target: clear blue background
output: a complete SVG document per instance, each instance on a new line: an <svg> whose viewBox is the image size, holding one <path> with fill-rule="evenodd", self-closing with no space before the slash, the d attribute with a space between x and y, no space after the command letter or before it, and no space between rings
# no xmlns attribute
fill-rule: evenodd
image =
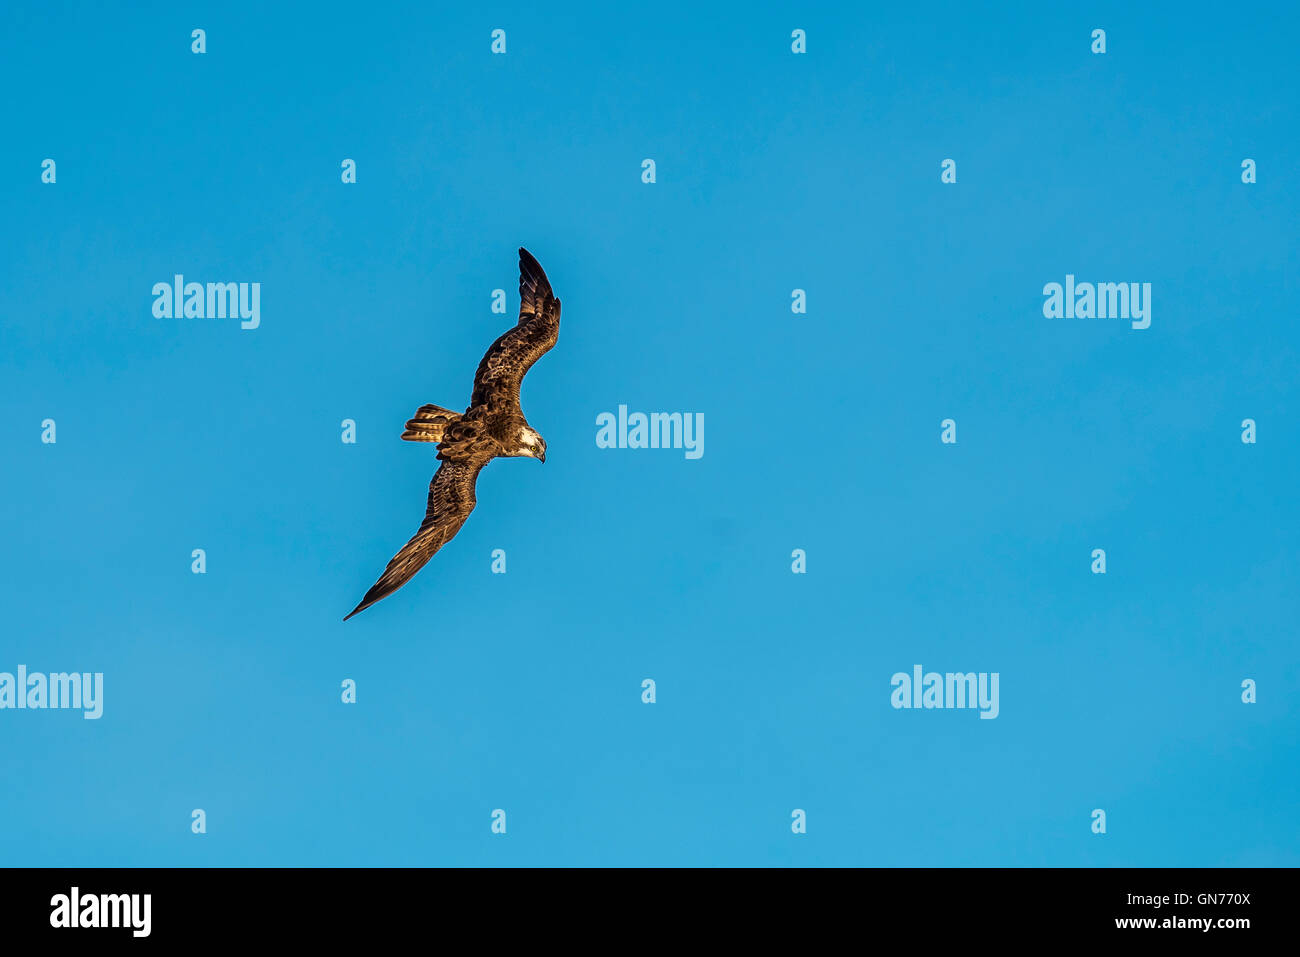
<svg viewBox="0 0 1300 957"><path fill-rule="evenodd" d="M159 4L129 11L92 4L6 6L0 30L0 265L1 670L105 672L105 714L0 711L0 864L125 865L1254 865L1299 863L1296 337L1300 26L1294 5L879 6L587 5ZM517 310L516 246L536 253L565 305L560 343L527 377L523 408L549 442L549 463L503 459L484 471L469 524L407 587L350 622L341 621L421 520L434 449L398 441L403 421L423 402L465 407L476 362ZM1001 715L891 709L889 676L914 666L1001 673ZM179 271L195 281L261 281L262 325L153 318L151 286ZM1043 318L1043 284L1079 279L1153 283L1153 325ZM635 410L703 412L706 452L598 450L594 417L622 403ZM509 290L509 317L490 313L493 288ZM790 314L791 289L808 290L808 315ZM489 573L493 548L508 551L508 575ZM190 574L191 549L207 549L207 575ZM944 417L958 421L957 446L938 441ZM358 681L358 704L339 703L342 679ZM1258 445L1239 441L1244 417L1258 420ZM507 809L508 835L490 833L492 809ZM1258 681L1259 704L1240 703L1242 679ZM1108 575L1088 571L1095 547L1108 551ZM1092 808L1108 811L1108 834L1090 833ZM807 575L790 574L792 549L807 549ZM190 834L191 809L207 811L208 834ZM495 27L508 30L508 54L489 53ZM791 834L791 809L807 810L808 834ZM808 54L789 52L794 27L808 31ZM1239 182L1244 157L1258 161L1258 184ZM1108 30L1108 53L1089 52L1093 28ZM44 157L58 161L57 185L39 182ZM340 443L342 419L358 421L357 445ZM658 704L640 703L644 677L658 681ZM357 185L339 182L344 157L357 160ZM39 442L45 417L58 421L57 445ZM940 184L940 161L952 157L959 183ZM207 54L189 52L194 27L207 30ZM640 182L645 157L657 160L658 183Z"/></svg>

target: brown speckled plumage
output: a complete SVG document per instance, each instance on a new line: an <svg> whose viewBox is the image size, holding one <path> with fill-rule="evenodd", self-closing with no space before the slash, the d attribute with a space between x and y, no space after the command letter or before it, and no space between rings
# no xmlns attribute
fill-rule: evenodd
<svg viewBox="0 0 1300 957"><path fill-rule="evenodd" d="M425 518L416 534L397 552L379 579L344 621L400 588L462 527L475 506L475 482L480 471L491 459L501 456L530 456L545 461L545 442L528 425L519 405L520 388L524 375L539 358L555 345L559 331L560 301L554 297L544 271L531 254L520 247L520 314L518 323L490 345L476 372L470 405L463 414L433 405L422 405L407 423L401 438L410 441L439 443L437 458L442 462L430 484Z"/></svg>

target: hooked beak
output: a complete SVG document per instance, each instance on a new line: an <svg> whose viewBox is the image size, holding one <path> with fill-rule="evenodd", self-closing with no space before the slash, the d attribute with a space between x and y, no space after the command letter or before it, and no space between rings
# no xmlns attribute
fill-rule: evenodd
<svg viewBox="0 0 1300 957"><path fill-rule="evenodd" d="M539 452L537 457L541 463L545 463L546 459L546 453L544 449Z"/></svg>

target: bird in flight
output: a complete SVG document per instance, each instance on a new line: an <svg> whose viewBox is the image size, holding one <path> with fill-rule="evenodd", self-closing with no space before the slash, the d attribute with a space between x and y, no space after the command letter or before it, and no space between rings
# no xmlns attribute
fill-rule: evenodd
<svg viewBox="0 0 1300 957"><path fill-rule="evenodd" d="M476 505L475 482L482 468L495 457L533 457L545 463L547 442L527 423L520 406L520 387L525 373L557 342L561 305L536 259L525 248L519 248L520 314L517 324L491 344L476 370L470 405L463 414L430 404L421 406L406 424L402 440L438 443L439 467L430 484L425 517L417 533L396 553L381 576L344 621L399 589L459 531Z"/></svg>

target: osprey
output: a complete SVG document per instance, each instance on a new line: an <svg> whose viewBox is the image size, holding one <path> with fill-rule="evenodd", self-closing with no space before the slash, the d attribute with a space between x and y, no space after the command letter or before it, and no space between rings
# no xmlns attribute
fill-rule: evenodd
<svg viewBox="0 0 1300 957"><path fill-rule="evenodd" d="M520 408L520 383L529 369L557 341L561 308L538 261L523 248L519 248L520 310L519 322L490 345L476 372L470 405L463 414L430 404L421 406L406 424L402 440L438 443L437 459L442 462L430 484L425 517L417 533L398 551L380 577L345 621L400 588L445 544L459 531L476 505L475 482L482 468L495 457L533 457L545 463L546 442L527 422Z"/></svg>

